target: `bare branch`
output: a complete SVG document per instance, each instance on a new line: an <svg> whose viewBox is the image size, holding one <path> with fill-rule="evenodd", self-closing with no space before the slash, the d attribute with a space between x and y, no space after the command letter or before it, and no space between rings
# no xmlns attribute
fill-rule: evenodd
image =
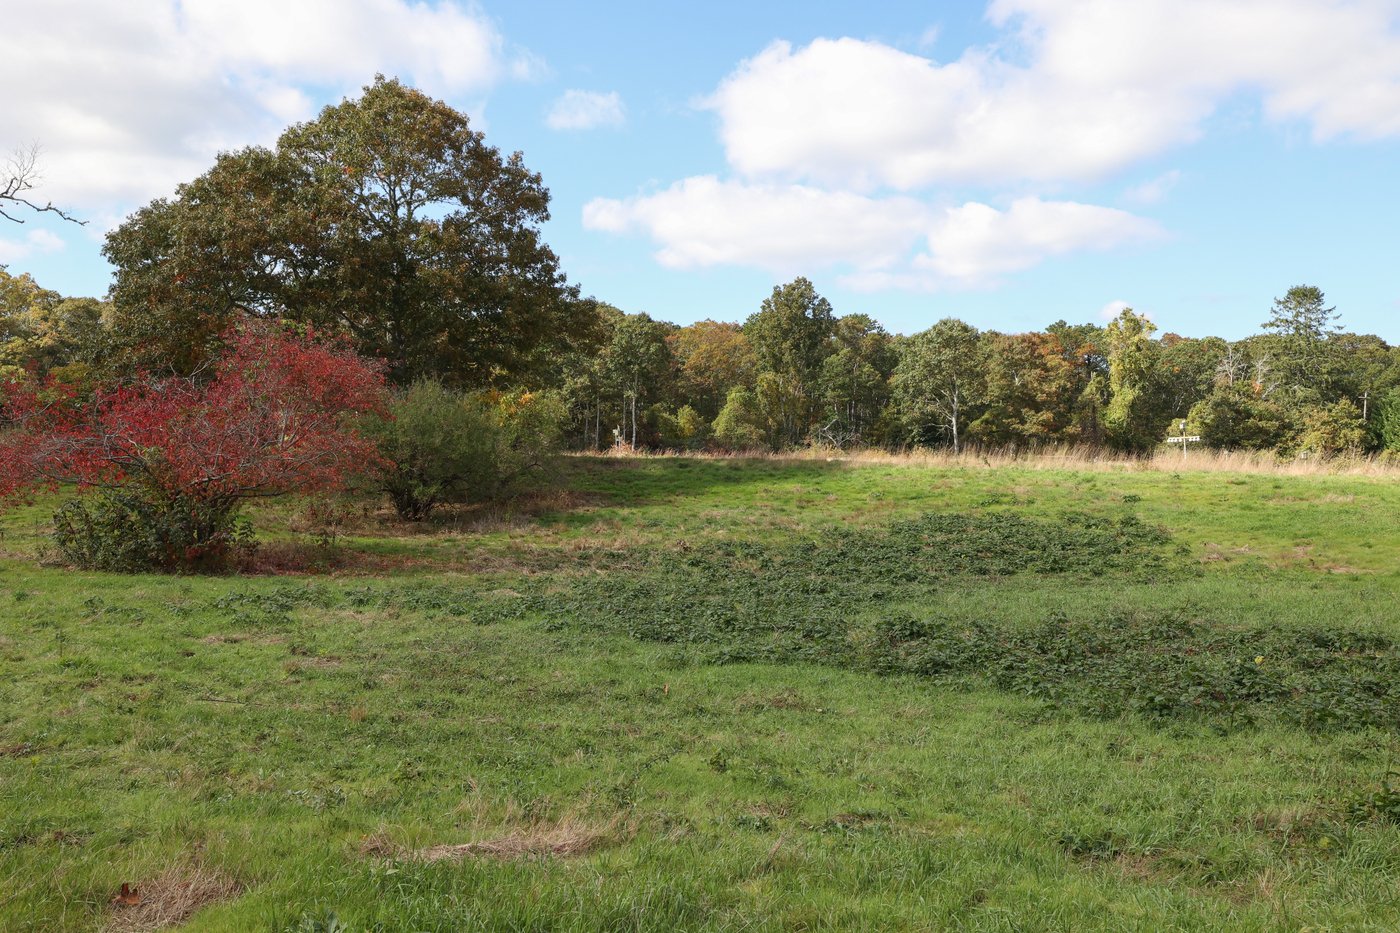
<svg viewBox="0 0 1400 933"><path fill-rule="evenodd" d="M25 147L17 147L10 156L0 174L0 217L16 223L25 223L24 219L14 213L16 206L22 206L37 214L51 213L64 220L84 226L88 221L80 220L49 202L41 204L25 196L42 179L37 169L40 149L36 143Z"/></svg>

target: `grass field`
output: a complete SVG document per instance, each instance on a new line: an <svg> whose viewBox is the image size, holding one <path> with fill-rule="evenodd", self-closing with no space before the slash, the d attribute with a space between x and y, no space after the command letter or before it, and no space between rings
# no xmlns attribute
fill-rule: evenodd
<svg viewBox="0 0 1400 933"><path fill-rule="evenodd" d="M216 578L116 577L39 565L35 534L56 499L10 510L0 528L0 930L483 930L1394 930L1400 922L1400 726L1400 482L1395 477L997 464L570 457L558 491L510 509L444 515L434 526L403 527L368 501L350 506L333 536L299 503L256 509L265 566L296 572Z"/></svg>

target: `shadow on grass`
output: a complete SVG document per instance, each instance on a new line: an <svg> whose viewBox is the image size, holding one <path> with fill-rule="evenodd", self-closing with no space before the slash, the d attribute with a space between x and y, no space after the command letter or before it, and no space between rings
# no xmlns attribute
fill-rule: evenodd
<svg viewBox="0 0 1400 933"><path fill-rule="evenodd" d="M722 459L681 457L637 458L579 455L566 458L565 477L571 488L604 496L609 504L623 507L651 505L676 497L701 496L719 489L761 488L777 481L789 483L817 482L853 469L846 461L784 460L739 457Z"/></svg>

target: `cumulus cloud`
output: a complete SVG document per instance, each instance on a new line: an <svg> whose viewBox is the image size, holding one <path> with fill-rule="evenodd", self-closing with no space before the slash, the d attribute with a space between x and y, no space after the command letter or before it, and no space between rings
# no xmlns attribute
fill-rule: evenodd
<svg viewBox="0 0 1400 933"><path fill-rule="evenodd" d="M702 104L719 116L721 137L730 165L743 176L869 189L885 185L906 191L945 181L995 183L1096 178L1158 151L1196 139L1219 100L1241 91L1257 93L1269 118L1306 121L1318 140L1345 135L1368 139L1400 135L1400 41L1396 3L1383 0L1078 0L994 0L987 17L1003 33L996 45L969 49L955 61L942 63L877 42L850 38L819 39L800 49L778 41L738 67Z"/></svg>
<svg viewBox="0 0 1400 933"><path fill-rule="evenodd" d="M538 72L539 60L509 47L496 26L469 5L391 0L248 0L235 4L211 0L133 0L119 4L50 0L18 5L7 12L7 33L24 39L10 44L0 62L0 82L7 88L6 133L19 142L37 141L43 146L44 198L92 213L170 193L176 183L205 171L217 150L272 140L287 123L314 115L314 104L306 89L352 94L379 72L398 76L437 96L479 95L499 81Z"/></svg>
<svg viewBox="0 0 1400 933"><path fill-rule="evenodd" d="M1162 231L1152 222L1120 210L1070 202L1021 198L1003 210L975 201L938 212L916 199L901 196L875 197L798 185L761 185L701 176L683 180L659 192L623 200L598 198L585 205L583 219L586 229L615 233L642 231L658 243L657 260L666 267L683 269L721 265L742 265L788 274L821 265L850 268L842 283L858 289L935 289L980 287L1057 255L1082 250L1105 250L1155 239Z"/></svg>
<svg viewBox="0 0 1400 933"><path fill-rule="evenodd" d="M915 258L914 267L935 272L941 279L973 285L985 283L1006 274L1027 269L1051 257L1079 251L1102 251L1159 238L1163 233L1156 223L1120 210L1068 201L1047 201L1032 197L1017 199L1004 211L976 201L946 210L928 237L929 251Z"/></svg>
<svg viewBox="0 0 1400 933"><path fill-rule="evenodd" d="M617 127L625 123L625 108L618 92L601 93L572 89L567 91L554 102L546 117L546 125L555 130L586 130L601 127Z"/></svg>
<svg viewBox="0 0 1400 933"><path fill-rule="evenodd" d="M583 221L586 229L616 233L642 231L658 242L657 261L670 268L693 268L727 264L748 265L784 274L800 270L814 264L849 264L862 267L889 265L906 256L927 230L931 212L917 200L899 197L877 199L847 192L831 192L799 185L754 185L707 176L684 179L659 192L623 200L596 198L584 206Z"/></svg>

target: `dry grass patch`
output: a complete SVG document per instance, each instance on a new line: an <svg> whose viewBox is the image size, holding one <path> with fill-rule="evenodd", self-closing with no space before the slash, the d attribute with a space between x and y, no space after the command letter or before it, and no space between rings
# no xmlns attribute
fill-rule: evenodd
<svg viewBox="0 0 1400 933"><path fill-rule="evenodd" d="M1330 458L1285 459L1270 451L1191 450L1184 461L1179 450L1159 450L1137 458L1100 448L1066 445L1029 449L968 447L957 453L945 448L895 452L880 450L842 450L818 447L779 452L755 451L685 453L614 450L585 456L598 458L601 462L671 458L718 460L812 461L856 465L999 468L1004 467L1101 471L1215 472L1299 476L1335 475L1392 478L1400 474L1400 462L1376 456L1341 456Z"/></svg>
<svg viewBox="0 0 1400 933"><path fill-rule="evenodd" d="M104 929L105 933L141 933L169 928L185 922L205 907L237 897L244 889L236 880L221 872L201 866L181 865L172 867L153 879L134 886L113 898L113 912Z"/></svg>
<svg viewBox="0 0 1400 933"><path fill-rule="evenodd" d="M395 845L383 831L367 837L360 847L361 855L372 857L429 862L458 861L469 858L493 858L503 860L551 857L579 857L623 842L635 835L636 826L617 815L604 822L576 815L568 815L556 821L540 821L515 828L499 836L465 843L445 844L413 849Z"/></svg>
<svg viewBox="0 0 1400 933"><path fill-rule="evenodd" d="M253 644L262 646L282 644L286 642L286 637L245 632L210 633L200 639L201 643L214 646L247 642Z"/></svg>

